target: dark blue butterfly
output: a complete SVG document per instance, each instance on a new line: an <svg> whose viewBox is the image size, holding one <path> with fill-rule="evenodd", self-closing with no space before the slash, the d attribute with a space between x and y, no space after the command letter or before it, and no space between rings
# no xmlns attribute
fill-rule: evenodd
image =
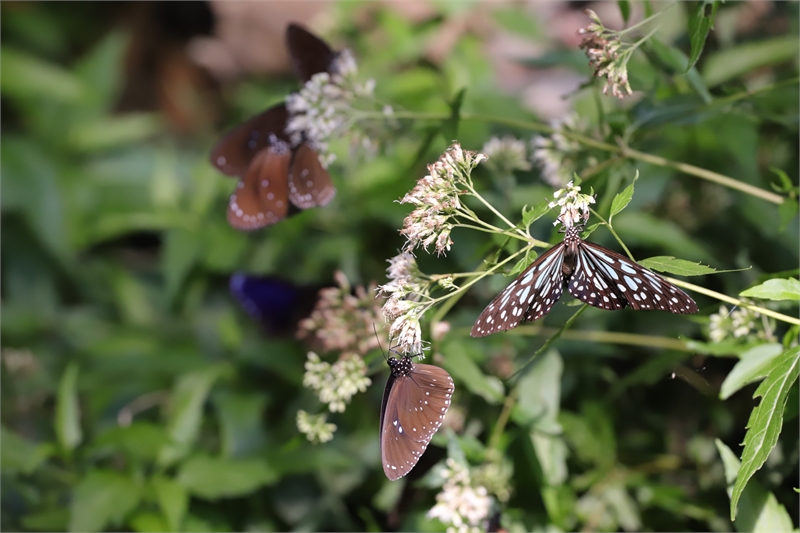
<svg viewBox="0 0 800 533"><path fill-rule="evenodd" d="M266 333L276 336L286 336L293 335L300 320L309 316L316 302L319 286L299 286L291 282L272 276L253 276L239 272L233 274L230 279L229 285L231 293L247 313L263 327Z"/></svg>

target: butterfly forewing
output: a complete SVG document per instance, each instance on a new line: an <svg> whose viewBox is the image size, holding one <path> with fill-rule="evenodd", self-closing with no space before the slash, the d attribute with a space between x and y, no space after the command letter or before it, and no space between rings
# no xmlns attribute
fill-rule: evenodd
<svg viewBox="0 0 800 533"><path fill-rule="evenodd" d="M286 178L291 154L287 149L277 146L265 148L257 154L251 163L244 177L239 183L230 198L228 210L228 221L234 228L247 231L256 229L276 223L286 217L288 212L288 187Z"/></svg>
<svg viewBox="0 0 800 533"><path fill-rule="evenodd" d="M286 43L294 72L304 83L310 80L313 75L323 72L329 72L336 55L325 42L302 27L296 24L289 24L286 33Z"/></svg>
<svg viewBox="0 0 800 533"><path fill-rule="evenodd" d="M333 185L329 174L320 162L317 154L309 145L304 143L296 151L291 166L288 182L290 199L294 205L302 209L327 205L334 198L336 190Z"/></svg>
<svg viewBox="0 0 800 533"><path fill-rule="evenodd" d="M564 242L549 249L524 271L489 304L477 319L471 331L471 337L481 337L516 327L520 322L537 320L549 312L560 297L563 289L563 277L562 268L564 256Z"/></svg>
<svg viewBox="0 0 800 533"><path fill-rule="evenodd" d="M210 158L211 162L215 167L226 175L240 177L245 175L254 157L263 149L276 141L288 141L285 131L288 115L285 105L279 104L247 120L223 136L212 149Z"/></svg>
<svg viewBox="0 0 800 533"><path fill-rule="evenodd" d="M381 455L384 472L390 480L396 480L410 472L417 463L436 431L440 427L449 408L454 387L452 379L446 371L436 366L422 364L410 365L410 359L403 358L403 362L407 362L411 368L410 373L390 377L384 395L381 417L381 432L380 439Z"/></svg>
<svg viewBox="0 0 800 533"><path fill-rule="evenodd" d="M590 305L609 310L615 310L622 309L626 304L626 300L616 287L616 283L612 283L609 279L609 273L613 279L618 274L612 269L608 273L609 267L605 264L597 264L592 256L586 253L579 247L575 260L573 273L568 282L568 290L573 296Z"/></svg>
<svg viewBox="0 0 800 533"><path fill-rule="evenodd" d="M573 281L569 285L570 293L585 302L598 307L604 307L591 302L592 294L609 297L613 292L634 310L651 310L655 309L680 314L692 314L698 311L697 305L692 298L657 274L613 251L593 243L581 241L579 256L584 259L583 263L591 266L581 270L576 270L573 280L580 272L587 281L587 287L597 288L597 291L573 291Z"/></svg>

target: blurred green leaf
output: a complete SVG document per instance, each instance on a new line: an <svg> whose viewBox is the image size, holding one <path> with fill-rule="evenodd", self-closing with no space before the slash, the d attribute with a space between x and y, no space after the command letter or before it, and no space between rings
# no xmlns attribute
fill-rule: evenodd
<svg viewBox="0 0 800 533"><path fill-rule="evenodd" d="M125 115L115 116L105 116L89 121L78 123L67 134L67 138L70 145L74 150L85 152L101 151L144 141L161 131L164 127L159 116L152 113L130 113Z"/></svg>
<svg viewBox="0 0 800 533"><path fill-rule="evenodd" d="M617 4L618 4L623 21L627 24L629 20L631 8L630 7L630 2L627 0L618 0Z"/></svg>
<svg viewBox="0 0 800 533"><path fill-rule="evenodd" d="M160 514L148 511L140 511L131 517L130 523L134 531L145 533L170 531L166 522Z"/></svg>
<svg viewBox="0 0 800 533"><path fill-rule="evenodd" d="M674 223L659 219L643 212L627 211L619 215L615 224L615 229L630 248L632 240L645 245L659 246L669 252L686 257L707 262L712 262L707 250L696 243L689 237Z"/></svg>
<svg viewBox="0 0 800 533"><path fill-rule="evenodd" d="M197 438L202 420L202 413L204 404L214 382L225 373L230 373L230 368L224 365L219 365L182 375L175 386L170 404L170 410L167 420L167 431L172 444L161 450L159 458L160 464L170 464L175 460L181 457L187 452L189 447Z"/></svg>
<svg viewBox="0 0 800 533"><path fill-rule="evenodd" d="M789 61L797 56L799 47L797 39L793 36L779 36L757 42L748 42L709 54L704 62L702 75L707 85L713 87L749 72L764 66Z"/></svg>
<svg viewBox="0 0 800 533"><path fill-rule="evenodd" d="M787 278L785 279L771 279L761 284L741 292L739 296L775 300L791 300L796 301L800 300L800 281L794 278Z"/></svg>
<svg viewBox="0 0 800 533"><path fill-rule="evenodd" d="M219 413L219 419L221 427L222 455L226 457L234 457L245 456L259 449L266 442L262 427L262 418L267 398L264 394L256 393L237 393L226 391L214 396L214 402Z"/></svg>
<svg viewBox="0 0 800 533"><path fill-rule="evenodd" d="M699 58L704 48L708 33L713 25L719 3L715 1L704 0L703 2L698 3L697 7L689 18L689 32L691 51L686 72L694 66Z"/></svg>
<svg viewBox="0 0 800 533"><path fill-rule="evenodd" d="M88 472L81 480L75 489L70 509L69 531L78 532L82 531L89 532L101 531L113 525L119 528L124 518L140 503L140 488L130 477L112 470L95 469Z"/></svg>
<svg viewBox="0 0 800 533"><path fill-rule="evenodd" d="M739 513L734 522L735 530L741 532L756 532L763 533L796 531L793 526L792 521L784 506L780 504L772 493L765 490L756 480L752 480L745 489L739 502ZM719 439L714 440L723 463L729 497L732 493L734 485L740 471L740 462L732 451Z"/></svg>
<svg viewBox="0 0 800 533"><path fill-rule="evenodd" d="M639 264L647 268L661 272L668 272L676 275L687 276L694 276L710 274L716 272L716 269L698 263L675 258L670 256L656 256L638 261Z"/></svg>
<svg viewBox="0 0 800 533"><path fill-rule="evenodd" d="M39 99L50 99L60 102L74 102L82 96L86 89L81 80L70 72L54 64L43 61L36 57L4 45L0 52L0 91L6 96L22 100Z"/></svg>
<svg viewBox="0 0 800 533"><path fill-rule="evenodd" d="M45 509L46 510L32 512L22 517L21 523L27 529L33 531L66 531L69 523L69 509L65 507L61 506Z"/></svg>
<svg viewBox="0 0 800 533"><path fill-rule="evenodd" d="M783 416L789 392L800 375L800 347L795 347L774 358L772 362L765 370L766 377L754 394L754 398L760 397L761 401L753 410L749 419L743 445L742 461L731 496L731 519L736 519L737 504L753 474L761 468L775 445L782 428Z"/></svg>
<svg viewBox="0 0 800 533"><path fill-rule="evenodd" d="M161 448L168 443L168 438L164 427L150 422L142 421L135 421L126 427L114 426L101 433L92 441L92 447L99 449L107 447L125 452L130 457L148 461L155 460Z"/></svg>
<svg viewBox="0 0 800 533"><path fill-rule="evenodd" d="M779 232L784 232L791 222L798 214L798 200L791 198L787 198L779 207L780 224L779 228Z"/></svg>
<svg viewBox="0 0 800 533"><path fill-rule="evenodd" d="M105 111L110 111L117 100L122 85L125 62L124 54L129 44L128 36L118 31L111 31L94 46L75 66L75 73L87 88L83 104L83 112L87 114L91 108L97 114Z"/></svg>
<svg viewBox="0 0 800 533"><path fill-rule="evenodd" d="M536 39L540 37L542 33L541 26L541 21L536 17L531 16L531 12L526 9L522 6L512 6L506 7L502 7L492 10L492 18L503 28L508 31L530 39Z"/></svg>
<svg viewBox="0 0 800 533"><path fill-rule="evenodd" d="M764 377L766 367L783 351L782 345L778 343L767 343L755 347L739 355L740 359L726 377L721 386L720 395L720 399L725 400L744 386L756 380Z"/></svg>
<svg viewBox="0 0 800 533"><path fill-rule="evenodd" d="M461 108L463 103L467 88L462 88L455 95L449 105L450 107L450 116L442 122L441 131L445 139L448 144L458 139L458 130L460 119Z"/></svg>
<svg viewBox="0 0 800 533"><path fill-rule="evenodd" d="M479 395L492 404L501 403L505 395L503 384L496 377L484 374L479 367L466 353L466 346L461 342L453 341L444 345L442 351L447 362L446 366L453 376L457 383L462 383L472 392Z"/></svg>
<svg viewBox="0 0 800 533"><path fill-rule="evenodd" d="M62 375L59 386L56 401L54 424L56 435L61 448L69 454L82 442L82 431L80 425L80 409L77 391L78 365L74 363L70 363Z"/></svg>
<svg viewBox="0 0 800 533"><path fill-rule="evenodd" d="M184 463L180 468L177 479L190 493L199 497L212 500L217 498L241 496L249 493L264 485L273 483L277 478L275 470L263 459L242 459L238 460L200 456L195 456Z"/></svg>
<svg viewBox="0 0 800 533"><path fill-rule="evenodd" d="M152 486L159 506L166 518L166 528L161 530L176 531L181 531L181 525L189 505L189 496L184 486L169 478L161 476L155 476L151 481Z"/></svg>
<svg viewBox="0 0 800 533"><path fill-rule="evenodd" d="M167 231L165 235L164 248L161 261L161 267L166 283L166 293L168 301L173 301L187 276L201 254L204 240L200 233L182 228L175 228Z"/></svg>
<svg viewBox="0 0 800 533"><path fill-rule="evenodd" d="M2 464L4 473L8 475L18 472L25 474L30 474L36 470L55 450L52 444L36 444L25 440L8 428L4 426L0 428L0 464Z"/></svg>
<svg viewBox="0 0 800 533"><path fill-rule="evenodd" d="M658 61L665 67L670 74L675 75L685 75L686 79L701 99L706 103L710 103L713 99L709 91L706 83L697 71L695 67L689 65L689 59L681 50L663 43L657 38L651 37L648 43Z"/></svg>

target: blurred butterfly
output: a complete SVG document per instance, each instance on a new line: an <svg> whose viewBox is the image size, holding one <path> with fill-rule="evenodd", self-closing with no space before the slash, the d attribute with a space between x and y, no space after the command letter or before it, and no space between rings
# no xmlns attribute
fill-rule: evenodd
<svg viewBox="0 0 800 533"><path fill-rule="evenodd" d="M320 286L299 286L276 277L268 276L253 276L238 272L231 275L229 283L230 292L246 312L263 327L265 333L275 336L294 336L298 322L310 315L316 302Z"/></svg>
<svg viewBox="0 0 800 533"><path fill-rule="evenodd" d="M453 380L445 370L437 366L425 364L414 364L410 356L404 354L401 358L391 357L387 360L391 373L385 388L382 402L380 418L380 442L381 458L384 471L389 480L396 480L408 474L418 462L434 435L441 425L449 408L454 388Z"/></svg>
<svg viewBox="0 0 800 533"><path fill-rule="evenodd" d="M690 314L698 312L697 305L692 298L657 274L613 251L582 239L580 235L583 226L574 226L567 229L563 242L551 248L529 266L490 303L477 319L471 331L471 337L481 337L514 328L521 323L539 319L550 311L566 287L572 295L587 304L607 310L616 310L629 306L635 310L663 310L673 313Z"/></svg>
<svg viewBox="0 0 800 533"><path fill-rule="evenodd" d="M335 189L328 173L319 160L318 154L305 141L293 148L285 131L289 117L285 104L279 104L249 119L224 135L211 150L211 163L223 173L240 179L229 201L227 220L233 228L247 231L255 230L278 222L300 210L327 205L335 196ZM286 41L294 70L305 83L316 73L328 71L337 55L324 42L298 25L292 24L287 28Z"/></svg>

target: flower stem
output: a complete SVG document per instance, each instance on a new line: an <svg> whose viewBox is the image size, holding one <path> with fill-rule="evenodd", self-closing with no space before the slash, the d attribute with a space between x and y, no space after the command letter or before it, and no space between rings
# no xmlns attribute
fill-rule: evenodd
<svg viewBox="0 0 800 533"><path fill-rule="evenodd" d="M499 449L500 440L513 408L516 402L517 388L514 388L507 396L501 412L493 429L487 447L489 449Z"/></svg>

